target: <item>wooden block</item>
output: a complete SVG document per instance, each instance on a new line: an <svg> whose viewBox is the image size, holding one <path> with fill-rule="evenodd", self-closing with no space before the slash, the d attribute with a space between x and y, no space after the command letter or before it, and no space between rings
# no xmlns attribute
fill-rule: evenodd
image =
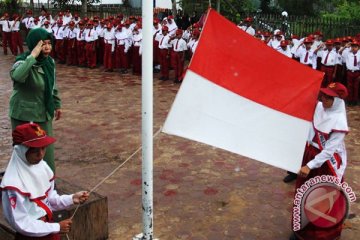
<svg viewBox="0 0 360 240"><path fill-rule="evenodd" d="M98 194L93 192L90 196L88 201L80 206L75 215L73 221L71 232L67 234L70 240L103 240L108 239L108 218L107 197ZM66 194L71 194L85 189L69 183L62 179L56 178L56 188L59 195ZM3 216L1 207L0 211L1 215L0 220L0 232L1 240L14 240L14 232L6 222ZM76 205L68 209L54 212L54 220L57 222L71 217L76 209ZM61 240L68 240L67 235L62 235ZM4 233L4 239L3 236L3 231Z"/></svg>

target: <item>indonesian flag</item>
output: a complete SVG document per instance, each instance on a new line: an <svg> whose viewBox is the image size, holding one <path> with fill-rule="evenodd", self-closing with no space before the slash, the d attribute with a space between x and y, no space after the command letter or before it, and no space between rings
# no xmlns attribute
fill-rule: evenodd
<svg viewBox="0 0 360 240"><path fill-rule="evenodd" d="M213 10L209 10L208 16L197 48L181 86L164 125L163 132L194 140L236 153L295 173L300 169L304 150L314 111L323 74L299 63L281 54L244 32L235 25Z"/></svg>

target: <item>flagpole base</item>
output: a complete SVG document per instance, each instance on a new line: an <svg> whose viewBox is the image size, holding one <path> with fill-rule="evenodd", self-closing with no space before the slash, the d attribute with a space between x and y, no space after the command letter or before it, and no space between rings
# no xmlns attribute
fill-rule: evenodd
<svg viewBox="0 0 360 240"><path fill-rule="evenodd" d="M143 235L143 233L139 233L141 234L137 234L134 238L133 236L132 240L146 240ZM150 239L153 240L160 240L157 238L152 238L154 239Z"/></svg>

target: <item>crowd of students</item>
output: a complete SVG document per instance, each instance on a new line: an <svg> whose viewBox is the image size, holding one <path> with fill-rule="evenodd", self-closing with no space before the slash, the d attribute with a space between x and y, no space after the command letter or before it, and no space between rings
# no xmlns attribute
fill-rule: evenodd
<svg viewBox="0 0 360 240"><path fill-rule="evenodd" d="M142 21L141 17L130 16L126 17L122 14L101 19L97 16L91 18L85 17L81 18L77 13L73 15L70 11L60 12L54 17L45 11L42 11L40 17L34 17L31 10L26 10L26 16L21 17L15 13L12 17L6 13L3 16L0 21L3 31L3 48L6 56L8 46L14 56L23 51L21 35L19 33L21 24L23 23L26 33L35 28L43 28L47 31L52 33L55 41L52 56L58 63L82 67L96 68L102 66L106 72L112 72L116 70L123 74L128 73L130 69L134 75L141 75L142 35ZM178 28L173 16L170 15L161 19L154 17L153 28L154 58L154 72L161 72L161 80L169 80L169 70L174 68L175 74L174 83L180 83L183 75L185 56L191 56L195 50L200 33L200 25L196 23L184 30Z"/></svg>
<svg viewBox="0 0 360 240"><path fill-rule="evenodd" d="M238 27L266 44L270 47L288 57L296 60L303 64L320 71L324 72L324 78L322 84L322 88L333 82L339 82L347 86L349 94L346 100L348 105L357 105L359 101L360 63L360 54L359 50L360 40L360 34L353 36L340 37L323 41L323 35L321 31L317 31L301 38L296 35L291 35L290 39L285 39L285 35L279 30L276 30L272 33L265 31L256 31L252 26L252 18L248 17Z"/></svg>

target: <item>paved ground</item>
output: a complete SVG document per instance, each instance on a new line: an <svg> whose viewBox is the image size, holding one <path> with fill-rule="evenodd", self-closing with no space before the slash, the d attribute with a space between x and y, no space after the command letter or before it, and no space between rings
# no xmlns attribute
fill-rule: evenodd
<svg viewBox="0 0 360 240"><path fill-rule="evenodd" d="M290 215L294 186L281 181L286 172L258 162L198 143L161 133L154 141L154 235L162 240L184 239L203 240L239 239L244 240L286 240L290 234ZM93 187L133 153L141 145L141 78L130 75L121 75L117 73L105 73L98 69L94 70L58 65L57 71L58 83L63 103L63 118L54 123L55 135L58 140L56 150L57 175L87 189ZM96 190L101 194L109 197L109 223L110 239L129 239L142 231L141 214L141 154L138 154ZM12 86L8 73L14 57L0 55L0 170L4 170L11 153L10 126L8 115L8 102ZM347 110L351 132L346 138L349 157L349 164L346 174L346 180L360 197L360 182L358 177L360 173L360 107L352 107ZM158 130L164 121L179 87L170 81L162 82L154 78L154 131ZM356 215L347 222L342 239L355 240L360 233L360 208L358 202L351 205L351 213Z"/></svg>

